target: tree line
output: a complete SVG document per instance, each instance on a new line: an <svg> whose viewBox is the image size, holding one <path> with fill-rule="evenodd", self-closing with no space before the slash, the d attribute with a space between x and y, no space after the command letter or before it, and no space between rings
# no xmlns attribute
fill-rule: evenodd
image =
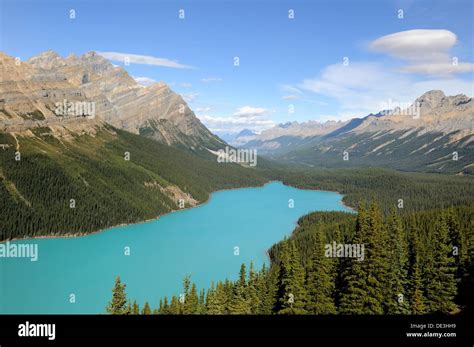
<svg viewBox="0 0 474 347"><path fill-rule="evenodd" d="M107 312L113 314L325 314L421 314L437 313L452 314L472 308L472 300L474 272L474 206L467 206L418 212L402 216L394 209L384 216L377 203L373 202L368 205L360 204L357 215L341 212L314 212L299 219L298 226L290 237L273 246L270 250L271 265L256 271L251 263L248 269L242 264L237 280L226 280L211 284L210 288L198 290L188 275L184 278L182 294L161 299L158 305L152 309L147 302L141 310L137 303L130 301L127 297L124 284L117 277L112 299L107 307ZM328 247L334 242L341 244L364 245L364 258L328 256Z"/></svg>

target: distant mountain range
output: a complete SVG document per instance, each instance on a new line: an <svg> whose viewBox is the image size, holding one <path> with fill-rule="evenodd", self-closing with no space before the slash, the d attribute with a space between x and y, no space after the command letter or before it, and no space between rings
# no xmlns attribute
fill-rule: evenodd
<svg viewBox="0 0 474 347"><path fill-rule="evenodd" d="M233 146L239 147L240 146L244 145L248 142L255 138L259 134L249 129L244 129L237 133L235 133L215 132L219 137L225 141Z"/></svg>
<svg viewBox="0 0 474 347"><path fill-rule="evenodd" d="M442 91L432 90L417 98L413 104L405 109L387 110L361 118L356 118L346 121L330 121L323 123L312 121L302 123L294 122L282 124L258 134L236 138L233 142L243 147L254 148L271 158L296 165L315 167L377 166L406 170L458 173L472 173L474 169L474 100L464 95L446 96Z"/></svg>

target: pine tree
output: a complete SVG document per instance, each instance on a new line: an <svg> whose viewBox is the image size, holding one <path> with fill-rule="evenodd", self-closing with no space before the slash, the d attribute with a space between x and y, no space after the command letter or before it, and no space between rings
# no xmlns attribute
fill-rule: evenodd
<svg viewBox="0 0 474 347"><path fill-rule="evenodd" d="M465 240L466 244L466 255L462 264L462 276L461 281L459 287L459 299L460 303L467 307L468 310L472 313L474 306L474 240L474 220L472 217L467 227Z"/></svg>
<svg viewBox="0 0 474 347"><path fill-rule="evenodd" d="M135 300L133 303L132 310L132 314L136 315L140 314L140 311L139 306Z"/></svg>
<svg viewBox="0 0 474 347"><path fill-rule="evenodd" d="M197 292L197 289L195 283L191 284L191 289L185 297L185 301L183 307L183 314L194 314L198 313L199 299Z"/></svg>
<svg viewBox="0 0 474 347"><path fill-rule="evenodd" d="M462 255L466 253L465 249L463 250L465 244L463 234L462 235L459 219L452 207L446 210L446 222L448 229L448 234L449 244L456 248L458 252L457 252L459 256L456 256L456 264L460 264Z"/></svg>
<svg viewBox="0 0 474 347"><path fill-rule="evenodd" d="M160 314L169 314L169 307L168 298L166 297L164 297L162 305L159 311Z"/></svg>
<svg viewBox="0 0 474 347"><path fill-rule="evenodd" d="M307 294L304 285L305 276L304 269L301 264L296 246L294 241L284 241L282 247L280 258L281 259L279 280L278 285L278 301L277 314L305 314L306 312L305 307L307 299Z"/></svg>
<svg viewBox="0 0 474 347"><path fill-rule="evenodd" d="M455 264L457 267L455 276L457 284L461 282L464 275L464 265L467 258L468 253L467 244L465 236L461 230L459 219L453 208L451 207L446 210L446 222L448 229L449 243L452 247L452 254L455 260Z"/></svg>
<svg viewBox="0 0 474 347"><path fill-rule="evenodd" d="M115 281L115 285L112 291L112 300L108 304L106 308L107 313L112 314L118 315L127 314L131 312L127 309L127 298L125 290L126 285L121 283L120 277L118 276Z"/></svg>
<svg viewBox="0 0 474 347"><path fill-rule="evenodd" d="M321 234L321 230L317 230L312 236L313 249L311 253L309 262L307 266L307 273L306 286L308 293L308 301L306 307L307 313L316 314L335 314L336 310L333 299L333 295L335 283L333 278L331 258L325 256L323 237Z"/></svg>
<svg viewBox="0 0 474 347"><path fill-rule="evenodd" d="M409 272L410 276L410 295L411 313L418 315L426 313L425 301L423 283L422 276L421 249L419 243L418 231L415 229L412 233L410 248L410 268Z"/></svg>
<svg viewBox="0 0 474 347"><path fill-rule="evenodd" d="M273 265L271 269L267 269L267 268L264 262L261 271L257 275L256 286L257 294L259 298L259 307L257 311L258 314L263 314L267 315L272 313L275 305L276 294L277 290L277 282L279 270L277 269L277 265Z"/></svg>
<svg viewBox="0 0 474 347"><path fill-rule="evenodd" d="M430 245L429 251L431 252L428 270L426 274L426 290L427 306L428 312L439 312L448 313L453 311L456 307L453 300L456 295L456 280L455 278L456 268L454 264L454 258L451 257L452 251L452 247L449 243L449 229L446 220L446 216L442 213L435 224L433 235L434 242Z"/></svg>
<svg viewBox="0 0 474 347"><path fill-rule="evenodd" d="M341 289L344 283L344 270L346 266L344 258L333 257L332 259L331 276L334 280L333 302L336 308L340 306L341 293ZM345 239L341 231L340 226L337 226L334 232L332 237L334 241L338 244L345 244Z"/></svg>
<svg viewBox="0 0 474 347"><path fill-rule="evenodd" d="M344 275L343 288L340 301L340 312L346 314L384 314L384 307L385 291L388 286L388 266L387 235L383 223L381 214L377 204L372 202L368 211L363 204L360 204L355 233L353 237L352 243L357 245L364 246L364 260L358 259L348 259L344 261L345 266Z"/></svg>
<svg viewBox="0 0 474 347"><path fill-rule="evenodd" d="M204 289L201 289L199 296L198 309L196 313L199 314L206 314L206 293Z"/></svg>
<svg viewBox="0 0 474 347"><path fill-rule="evenodd" d="M410 312L407 291L408 261L408 245L401 221L397 214L396 210L392 208L388 222L388 234L387 251L389 256L388 277L385 305L386 314L407 314Z"/></svg>
<svg viewBox="0 0 474 347"><path fill-rule="evenodd" d="M188 275L183 278L183 291L182 295L184 300L181 300L180 304L180 313L185 314L196 314L198 309L199 299L197 293L197 289L195 284L191 284L190 276Z"/></svg>
<svg viewBox="0 0 474 347"><path fill-rule="evenodd" d="M217 285L214 289L214 283L212 283L211 287L208 291L207 301L206 304L206 308L207 314L216 315L226 314L227 299L223 283L219 281Z"/></svg>
<svg viewBox="0 0 474 347"><path fill-rule="evenodd" d="M148 303L149 302L145 302L144 306L141 313L143 315L151 315L152 311L151 312L151 308Z"/></svg>
<svg viewBox="0 0 474 347"><path fill-rule="evenodd" d="M127 304L126 309L124 314L127 315L133 314L132 313L132 306L130 302L128 300Z"/></svg>
<svg viewBox="0 0 474 347"><path fill-rule="evenodd" d="M387 288L388 276L387 277L388 267L387 240L386 231L383 226L382 217L378 206L375 201L371 203L369 211L369 225L367 237L365 244L366 261L364 263L367 270L367 289L365 313L370 314L383 314L384 310L385 288Z"/></svg>
<svg viewBox="0 0 474 347"><path fill-rule="evenodd" d="M229 309L231 314L250 314L251 312L250 306L247 297L246 293L247 289L246 270L245 264L242 264L240 270L239 276L239 280L238 280L233 287L233 293L232 298Z"/></svg>
<svg viewBox="0 0 474 347"><path fill-rule="evenodd" d="M257 291L258 289L258 282L259 280L257 275L254 270L253 262L251 261L249 271L249 277L245 295L246 299L248 303L251 314L255 314L259 313L260 303L260 298Z"/></svg>
<svg viewBox="0 0 474 347"><path fill-rule="evenodd" d="M173 296L171 300L170 307L169 305L168 313L172 315L177 315L181 313L181 304L176 296Z"/></svg>
<svg viewBox="0 0 474 347"><path fill-rule="evenodd" d="M367 256L363 261L357 259L349 258L343 259L343 263L344 267L343 272L343 277L340 300L339 312L345 314L363 314L367 313L365 307L367 292L367 278L368 276L366 268L362 262L367 261ZM367 238L369 226L369 218L368 213L364 204L360 203L359 206L356 224L356 229L351 243L358 244L363 244Z"/></svg>

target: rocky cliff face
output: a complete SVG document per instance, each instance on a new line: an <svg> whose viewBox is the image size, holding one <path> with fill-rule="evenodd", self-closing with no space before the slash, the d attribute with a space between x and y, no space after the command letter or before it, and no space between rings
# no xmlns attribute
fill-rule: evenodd
<svg viewBox="0 0 474 347"><path fill-rule="evenodd" d="M353 130L357 132L388 130L395 130L415 128L423 129L423 133L430 132L440 132L445 134L456 131L461 131L472 134L474 133L474 100L464 95L446 96L441 90L432 90L417 98L411 106L405 109L398 109L392 110L382 117L369 117L357 128Z"/></svg>
<svg viewBox="0 0 474 347"><path fill-rule="evenodd" d="M69 55L66 59L51 51L47 51L24 62L18 62L12 57L0 52L0 67L1 71L0 90L0 130L27 133L31 128L41 126L51 127L59 137L78 132L91 132L105 122L133 133L139 133L170 145L184 145L188 147L203 147L215 149L225 145L202 124L182 98L162 82L146 87L141 86L123 69L112 64L107 60L94 52L89 52L81 56ZM81 108L93 109L94 115L74 111ZM58 106L73 111L58 114Z"/></svg>

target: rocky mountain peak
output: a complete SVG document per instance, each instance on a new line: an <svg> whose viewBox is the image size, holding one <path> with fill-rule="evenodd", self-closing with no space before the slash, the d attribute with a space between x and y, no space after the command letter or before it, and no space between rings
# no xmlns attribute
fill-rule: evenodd
<svg viewBox="0 0 474 347"><path fill-rule="evenodd" d="M449 98L452 105L457 106L459 106L470 103L472 100L473 99L463 94L459 94L457 95Z"/></svg>
<svg viewBox="0 0 474 347"><path fill-rule="evenodd" d="M180 95L176 94L164 83L158 83L142 89L123 67L116 67L108 60L93 50L80 56L73 55L63 58L53 51L46 51L17 66L14 58L5 54L0 55L0 64L2 71L0 90L0 121L7 120L7 125L2 128L9 132L26 131L35 127L55 127L57 135L96 129L96 125L104 122L133 133L140 134L170 145L179 143L191 148L204 147L211 149L218 149L224 144L206 128L202 124ZM63 122L54 111L56 103L66 101L72 103L85 103L94 109L95 117L85 119L80 115L72 115Z"/></svg>
<svg viewBox="0 0 474 347"><path fill-rule="evenodd" d="M56 68L62 66L66 64L59 54L52 50L48 50L28 59L27 62L31 65L37 68L48 69Z"/></svg>
<svg viewBox="0 0 474 347"><path fill-rule="evenodd" d="M446 101L446 96L443 91L439 90L432 90L425 93L416 99L416 100L422 108L434 108L438 107L442 105L442 103Z"/></svg>
<svg viewBox="0 0 474 347"><path fill-rule="evenodd" d="M114 66L110 61L98 54L94 51L90 51L82 55L80 58L81 63L87 68L100 75L106 72L114 70Z"/></svg>

